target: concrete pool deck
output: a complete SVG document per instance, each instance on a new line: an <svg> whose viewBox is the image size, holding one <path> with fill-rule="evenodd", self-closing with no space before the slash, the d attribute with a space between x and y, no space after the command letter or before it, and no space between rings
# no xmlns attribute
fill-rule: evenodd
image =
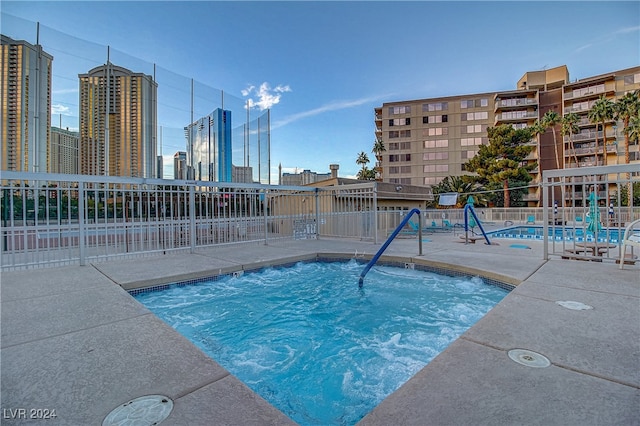
<svg viewBox="0 0 640 426"><path fill-rule="evenodd" d="M500 245L464 244L451 233L425 235L422 256L417 256L417 239L397 239L385 252L388 257L429 263L465 271L484 270L488 276L520 284L488 314L411 379L361 420L360 425L467 425L492 424L587 425L640 424L640 264L620 270L615 263L542 258L542 243L495 239ZM56 417L45 424L85 425L100 424L113 409L139 396L161 394L173 399L174 408L162 425L284 425L291 421L132 298L125 289L177 281L281 263L282 259L303 259L318 254L341 257L371 257L381 244L353 240L321 239L266 245L249 245L203 249L194 254L183 253L74 266L5 272L1 276L1 424L36 423L28 415L44 413L30 410L55 410ZM511 349L525 349L544 355L552 364L545 369L516 364L507 354ZM594 307L588 310L573 310L560 306L556 301L575 301ZM512 248L510 243L526 244L532 249Z"/></svg>

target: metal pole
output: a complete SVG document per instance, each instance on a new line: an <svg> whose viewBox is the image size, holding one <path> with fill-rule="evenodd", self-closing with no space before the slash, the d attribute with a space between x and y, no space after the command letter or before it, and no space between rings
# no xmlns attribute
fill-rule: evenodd
<svg viewBox="0 0 640 426"><path fill-rule="evenodd" d="M78 182L78 213L79 235L79 254L80 266L86 266L85 251L85 207L85 182Z"/></svg>

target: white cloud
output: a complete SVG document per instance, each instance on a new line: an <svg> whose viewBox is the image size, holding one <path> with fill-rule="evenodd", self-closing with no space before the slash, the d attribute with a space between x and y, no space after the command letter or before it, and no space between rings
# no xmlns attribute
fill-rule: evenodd
<svg viewBox="0 0 640 426"><path fill-rule="evenodd" d="M330 111L335 111L358 106L368 103L377 101L383 97L377 96L375 97L371 97L349 100L336 101L311 110L305 111L295 114L289 116L272 124L271 129L277 128L305 118L321 114Z"/></svg>
<svg viewBox="0 0 640 426"><path fill-rule="evenodd" d="M69 115L70 110L67 106L59 104L52 104L51 107L51 114L54 115L60 114L65 115Z"/></svg>
<svg viewBox="0 0 640 426"><path fill-rule="evenodd" d="M640 26L632 26L634 27L630 27L622 28L614 32L616 33L613 34L622 34L636 32L640 31Z"/></svg>
<svg viewBox="0 0 640 426"><path fill-rule="evenodd" d="M614 41L617 37L617 36L636 32L640 32L640 26L633 26L631 27L624 27L603 36L597 39L592 43L586 44L576 49L574 53L579 53L590 48L610 42Z"/></svg>
<svg viewBox="0 0 640 426"><path fill-rule="evenodd" d="M257 89L255 85L250 85L245 89L241 91L241 92L244 97L248 97L248 108L258 108L262 110L268 109L279 103L283 93L292 91L289 85L279 85L273 88L267 82L263 82ZM257 99L250 97L254 95Z"/></svg>

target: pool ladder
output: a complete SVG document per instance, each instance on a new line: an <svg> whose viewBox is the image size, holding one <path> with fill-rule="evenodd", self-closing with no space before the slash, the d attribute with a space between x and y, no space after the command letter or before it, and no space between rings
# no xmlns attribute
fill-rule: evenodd
<svg viewBox="0 0 640 426"><path fill-rule="evenodd" d="M422 221L419 209L415 208L410 211L392 233L374 256L368 263L360 275L359 280L359 288L363 288L364 278L373 265L374 265L382 254L387 248L392 241L409 221L413 214L417 214L419 218L418 229L419 255L422 255Z"/></svg>

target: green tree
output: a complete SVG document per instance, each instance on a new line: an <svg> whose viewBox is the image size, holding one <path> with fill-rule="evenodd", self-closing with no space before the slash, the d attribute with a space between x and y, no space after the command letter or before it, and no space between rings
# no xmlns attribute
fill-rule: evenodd
<svg viewBox="0 0 640 426"><path fill-rule="evenodd" d="M551 128L553 136L554 146L554 150L556 162L556 168L559 169L561 168L559 157L557 140L556 133L556 126L561 122L561 118L559 114L552 110L548 110L544 115L541 122L542 126L546 129Z"/></svg>
<svg viewBox="0 0 640 426"><path fill-rule="evenodd" d="M364 167L363 169L359 170L356 176L357 179L362 180L375 180L375 170Z"/></svg>
<svg viewBox="0 0 640 426"><path fill-rule="evenodd" d="M376 137L376 141L374 143L373 147L372 152L375 156L377 161L377 165L381 164L382 160L382 152L386 152L386 148L382 140ZM376 177L382 180L382 176L376 176L376 172L374 170L374 180Z"/></svg>
<svg viewBox="0 0 640 426"><path fill-rule="evenodd" d="M370 161L367 155L364 151L361 151L358 155L358 156L356 160L356 164L360 165L362 167L359 173L358 174L358 179L366 179L367 174L366 170L368 170L366 166Z"/></svg>
<svg viewBox="0 0 640 426"><path fill-rule="evenodd" d="M477 154L465 164L466 170L477 173L483 179L491 183L501 183L504 193L504 207L510 207L509 181L531 182L532 176L528 173L536 167L536 163L525 164L525 159L535 147L528 144L532 136L531 128L515 129L510 125L500 125L487 128L489 142L488 145L481 145Z"/></svg>
<svg viewBox="0 0 640 426"><path fill-rule="evenodd" d="M381 161L382 157L381 158L381 153L386 151L386 148L382 140L378 139L375 140L372 151L376 157L377 161Z"/></svg>
<svg viewBox="0 0 640 426"><path fill-rule="evenodd" d="M588 117L591 122L596 124L600 124L603 132L603 164L607 166L607 151L606 144L605 125L606 121L612 120L614 116L614 103L603 95L599 99L595 101L588 113ZM596 158L597 160L598 144L598 128L596 125L596 136L595 140L596 148Z"/></svg>
<svg viewBox="0 0 640 426"><path fill-rule="evenodd" d="M475 206L485 206L489 203L485 193L482 193L485 189L483 185L473 180L471 176L447 176L431 189L439 202L439 194L455 192L459 194L458 199L457 207L463 207L469 196L473 197Z"/></svg>
<svg viewBox="0 0 640 426"><path fill-rule="evenodd" d="M625 138L624 152L625 158L625 164L629 164L630 160L630 155L629 146L630 140L629 131L631 119L635 117L636 121L640 115L640 89L632 92L627 93L614 104L614 110L615 118L623 121L623 131ZM637 139L637 133L636 135L636 141Z"/></svg>
<svg viewBox="0 0 640 426"><path fill-rule="evenodd" d="M640 116L636 116L630 118L628 127L625 128L625 135L629 137L629 142L639 143L640 139Z"/></svg>
<svg viewBox="0 0 640 426"><path fill-rule="evenodd" d="M576 165L576 168L578 165L578 160L575 148L573 139L573 135L579 132L579 128L578 123L580 119L576 113L568 113L562 118L561 123L561 132L563 136L569 135L569 144L571 151L573 154Z"/></svg>

